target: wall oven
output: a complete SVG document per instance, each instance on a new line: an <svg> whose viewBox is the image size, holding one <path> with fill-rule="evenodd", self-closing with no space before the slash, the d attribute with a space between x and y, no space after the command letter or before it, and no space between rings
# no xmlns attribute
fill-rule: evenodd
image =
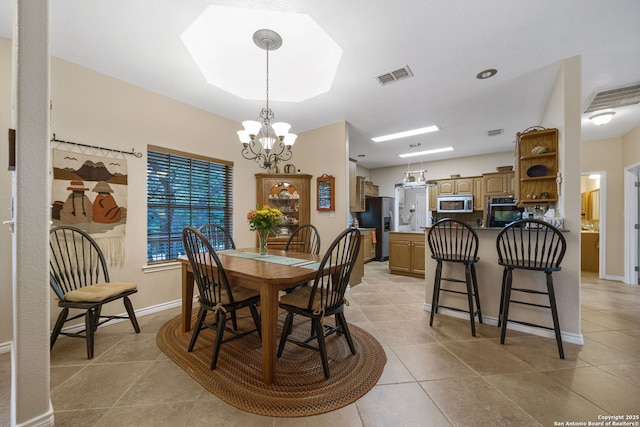
<svg viewBox="0 0 640 427"><path fill-rule="evenodd" d="M524 208L518 207L514 197L496 197L488 196L487 207L487 218L485 223L487 227L503 227L512 222L522 219Z"/></svg>
<svg viewBox="0 0 640 427"><path fill-rule="evenodd" d="M437 213L468 213L473 212L473 195L469 194L464 195L446 195L438 196L437 201Z"/></svg>

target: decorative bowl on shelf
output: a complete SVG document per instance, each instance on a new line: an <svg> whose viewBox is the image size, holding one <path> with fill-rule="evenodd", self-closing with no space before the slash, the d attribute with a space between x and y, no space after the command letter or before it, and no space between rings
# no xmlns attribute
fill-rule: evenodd
<svg viewBox="0 0 640 427"><path fill-rule="evenodd" d="M548 148L544 146L536 146L531 150L531 154L533 154L533 155L546 153L548 152Z"/></svg>
<svg viewBox="0 0 640 427"><path fill-rule="evenodd" d="M526 174L529 177L542 177L547 175L549 170L547 166L539 164L538 165L534 165L527 169Z"/></svg>

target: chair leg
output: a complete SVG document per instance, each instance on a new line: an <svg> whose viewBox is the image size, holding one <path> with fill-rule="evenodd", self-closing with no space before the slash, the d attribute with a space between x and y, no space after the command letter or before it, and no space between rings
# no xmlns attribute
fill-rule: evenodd
<svg viewBox="0 0 640 427"><path fill-rule="evenodd" d="M552 315L554 327L555 335L557 343L559 355L560 359L565 359L564 354L562 341L557 310L552 276L551 272L546 272L546 278L548 293Z"/></svg>
<svg viewBox="0 0 640 427"><path fill-rule="evenodd" d="M277 357L280 357L282 353L288 336L291 332L292 328L293 316L293 312L288 312L283 327L281 334L281 337L277 352Z"/></svg>
<svg viewBox="0 0 640 427"><path fill-rule="evenodd" d="M506 287L507 273L508 269L505 267L503 270L503 275L501 289L501 295L499 308L498 323L497 327L501 327L503 311L504 299L504 295Z"/></svg>
<svg viewBox="0 0 640 427"><path fill-rule="evenodd" d="M65 322L69 312L69 308L63 308L59 315L51 335L50 340L50 350L53 348L56 341Z"/></svg>
<svg viewBox="0 0 640 427"><path fill-rule="evenodd" d="M196 342L206 316L206 310L200 307L198 314L197 319L188 348L188 352L191 352Z"/></svg>
<svg viewBox="0 0 640 427"><path fill-rule="evenodd" d="M474 308L473 295L473 290L471 274L471 267L469 264L465 264L465 278L469 311L471 330L472 336L476 336Z"/></svg>
<svg viewBox="0 0 640 427"><path fill-rule="evenodd" d="M85 314L85 333L86 337L87 353L88 359L92 359L94 355L94 336L96 325L96 308L92 308L87 310Z"/></svg>
<svg viewBox="0 0 640 427"><path fill-rule="evenodd" d="M315 327L317 337L316 338L317 340L323 367L324 375L327 380L330 376L326 348L324 333L324 329L322 323L319 318L313 318L312 321Z"/></svg>
<svg viewBox="0 0 640 427"><path fill-rule="evenodd" d="M233 331L237 331L238 329L237 322L237 318L236 313L234 310L230 315L232 323L232 327Z"/></svg>
<svg viewBox="0 0 640 427"><path fill-rule="evenodd" d="M478 314L478 319L481 324L483 323L482 316L480 301L478 290L477 277L475 266L475 264L471 264L472 283L474 292L476 305Z"/></svg>
<svg viewBox="0 0 640 427"><path fill-rule="evenodd" d="M249 308L257 330L258 336L259 334L260 339L262 338L261 333L261 321L257 309L255 305L250 305ZM235 311L234 313L233 312L235 318Z"/></svg>
<svg viewBox="0 0 640 427"><path fill-rule="evenodd" d="M505 283L504 292L504 300L502 312L501 338L500 340L501 344L505 343L507 325L508 321L508 315L512 283L512 269L506 269L504 276Z"/></svg>
<svg viewBox="0 0 640 427"><path fill-rule="evenodd" d="M140 330L134 310L132 304L130 300L126 295L123 299L124 304L130 320L133 326L136 333L140 333Z"/></svg>
<svg viewBox="0 0 640 427"><path fill-rule="evenodd" d="M344 313L340 312L341 313L336 313L335 318L336 316L336 320L339 324L341 329L344 334L347 341L352 354L355 355L356 353L355 347L353 343L352 339L346 320L344 316Z"/></svg>
<svg viewBox="0 0 640 427"><path fill-rule="evenodd" d="M433 324L434 315L437 311L438 306L439 302L440 282L441 275L442 269L442 262L438 261L436 268L434 282L434 287L433 291L432 302L429 325L432 326Z"/></svg>
<svg viewBox="0 0 640 427"><path fill-rule="evenodd" d="M214 370L216 367L219 354L220 350L222 344L226 321L226 313L219 309L216 313L216 339L214 343L213 353L211 365L211 370Z"/></svg>

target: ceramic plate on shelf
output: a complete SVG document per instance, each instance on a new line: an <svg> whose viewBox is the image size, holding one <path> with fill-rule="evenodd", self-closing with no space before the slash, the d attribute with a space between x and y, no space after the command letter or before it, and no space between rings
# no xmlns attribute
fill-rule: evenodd
<svg viewBox="0 0 640 427"><path fill-rule="evenodd" d="M528 169L526 173L528 177L540 177L545 176L547 175L549 170L547 166L539 164L538 165L534 165L529 168Z"/></svg>

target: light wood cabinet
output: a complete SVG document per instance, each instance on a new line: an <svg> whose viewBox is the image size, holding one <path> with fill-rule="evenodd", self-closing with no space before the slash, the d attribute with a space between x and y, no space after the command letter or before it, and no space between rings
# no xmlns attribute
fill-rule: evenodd
<svg viewBox="0 0 640 427"><path fill-rule="evenodd" d="M515 194L515 172L497 172L493 173L489 173L483 174L483 180L484 196L502 196Z"/></svg>
<svg viewBox="0 0 640 427"><path fill-rule="evenodd" d="M437 186L433 186L428 188L429 198L429 210L434 212L437 211Z"/></svg>
<svg viewBox="0 0 640 427"><path fill-rule="evenodd" d="M461 178L441 180L437 180L438 195L444 195L467 194L473 194L474 190L474 186L473 177L464 177L466 178Z"/></svg>
<svg viewBox="0 0 640 427"><path fill-rule="evenodd" d="M373 230L362 230L363 239L361 251L362 251L364 255L364 263L369 262L375 257L376 245L373 241L373 234L375 233L375 229Z"/></svg>
<svg viewBox="0 0 640 427"><path fill-rule="evenodd" d="M584 271L599 273L599 233L587 232L581 232L581 270Z"/></svg>
<svg viewBox="0 0 640 427"><path fill-rule="evenodd" d="M359 201L357 197L357 178L356 176L357 164L356 160L350 158L349 161L349 206L350 212L358 212L359 206Z"/></svg>
<svg viewBox="0 0 640 427"><path fill-rule="evenodd" d="M484 200L485 199L483 181L482 177L473 177L473 196L474 210L481 211L485 209L485 205Z"/></svg>
<svg viewBox="0 0 640 427"><path fill-rule="evenodd" d="M365 181L364 184L364 193L365 197L378 197L379 195L379 186L374 184L373 183L369 181Z"/></svg>
<svg viewBox="0 0 640 427"><path fill-rule="evenodd" d="M391 274L396 274L424 278L425 276L425 235L422 233L405 233L391 232L389 240L389 266Z"/></svg>
<svg viewBox="0 0 640 427"><path fill-rule="evenodd" d="M275 235L268 238L268 246L277 249L283 249L289 237L299 226L310 222L310 183L312 176L305 174L256 174L257 205L262 206L266 205L280 210L285 218L285 222L277 227Z"/></svg>
<svg viewBox="0 0 640 427"><path fill-rule="evenodd" d="M558 128L547 129L536 127L517 134L516 149L516 174L518 182L516 189L516 196L519 206L546 204L559 200L556 181L558 172Z"/></svg>

